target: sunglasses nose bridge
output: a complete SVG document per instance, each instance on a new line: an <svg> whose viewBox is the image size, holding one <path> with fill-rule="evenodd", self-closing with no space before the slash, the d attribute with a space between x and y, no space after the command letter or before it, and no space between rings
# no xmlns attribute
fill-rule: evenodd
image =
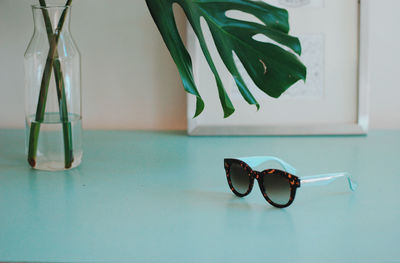
<svg viewBox="0 0 400 263"><path fill-rule="evenodd" d="M261 172L255 171L251 171L250 174L251 177L258 180L261 176Z"/></svg>

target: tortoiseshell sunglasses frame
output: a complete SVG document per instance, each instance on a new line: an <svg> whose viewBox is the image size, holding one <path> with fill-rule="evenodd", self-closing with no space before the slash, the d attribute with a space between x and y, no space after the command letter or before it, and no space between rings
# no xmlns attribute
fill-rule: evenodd
<svg viewBox="0 0 400 263"><path fill-rule="evenodd" d="M255 178L258 182L260 190L262 194L268 203L275 207L280 208L284 208L290 206L293 202L296 194L296 190L300 187L300 179L296 176L292 174L276 169L268 169L261 171L256 171L251 168L248 164L240 160L236 159L224 159L224 165L227 179L229 186L231 190L236 196L241 197L245 197L251 192L254 185ZM264 189L264 182L263 178L268 174L272 174L276 175L281 176L287 179L290 189L290 197L288 203L284 204L278 204L273 202L268 196L268 195ZM249 177L249 187L246 193L242 194L236 191L232 183L230 176L230 168L233 163L239 164L248 175Z"/></svg>

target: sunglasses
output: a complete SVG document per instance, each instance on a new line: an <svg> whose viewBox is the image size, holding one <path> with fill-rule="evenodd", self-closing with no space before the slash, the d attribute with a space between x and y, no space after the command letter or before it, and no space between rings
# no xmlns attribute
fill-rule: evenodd
<svg viewBox="0 0 400 263"><path fill-rule="evenodd" d="M248 157L236 159L224 159L224 165L229 186L232 191L236 196L243 197L248 195L251 191L254 184L254 180L258 181L259 187L266 201L275 207L279 208L283 208L287 207L293 203L297 189L301 186L315 186L326 185L334 181L339 178L347 178L350 190L355 191L357 185L350 177L349 173L334 173L300 177L296 177L296 169L284 161L276 157L270 156L259 156L255 157ZM273 161L277 162L282 166L284 171L277 169L268 169L261 172L253 169L263 163Z"/></svg>

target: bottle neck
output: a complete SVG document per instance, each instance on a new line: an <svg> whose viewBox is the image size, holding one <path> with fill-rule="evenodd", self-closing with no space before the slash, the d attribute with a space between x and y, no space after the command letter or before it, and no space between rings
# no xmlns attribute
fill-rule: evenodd
<svg viewBox="0 0 400 263"><path fill-rule="evenodd" d="M71 7L63 6L47 6L49 7L32 6L33 15L35 32L40 33L44 33L48 34L50 33L54 34L56 31L61 29L60 34L69 33L69 30Z"/></svg>

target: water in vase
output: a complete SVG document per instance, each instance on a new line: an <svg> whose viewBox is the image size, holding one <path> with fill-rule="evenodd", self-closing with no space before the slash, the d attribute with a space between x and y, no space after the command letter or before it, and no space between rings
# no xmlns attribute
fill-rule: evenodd
<svg viewBox="0 0 400 263"><path fill-rule="evenodd" d="M81 116L76 114L68 114L68 122L63 123L60 118L60 114L55 112L51 112L49 113L45 113L44 119L41 123L36 122L34 116L30 116L26 120L26 148L28 152L30 132L32 124L39 125L40 129L39 137L37 142L37 146L35 164L33 168L41 170L56 171L75 167L79 165L82 159L82 137ZM66 127L70 127L68 140L70 140L68 149L72 152L71 157L71 162L66 162L66 150L65 146L66 140L65 136L66 132Z"/></svg>

